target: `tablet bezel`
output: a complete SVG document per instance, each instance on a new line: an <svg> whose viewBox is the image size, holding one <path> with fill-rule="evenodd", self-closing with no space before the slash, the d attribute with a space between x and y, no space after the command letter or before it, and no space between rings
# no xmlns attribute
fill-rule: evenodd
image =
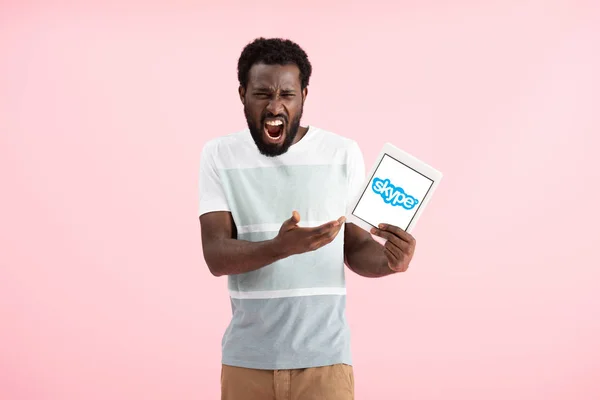
<svg viewBox="0 0 600 400"><path fill-rule="evenodd" d="M421 204L413 217L405 231L409 233L413 230L417 222L430 200L442 179L443 175L440 171L436 169L406 152L389 143L384 144L376 160L373 164L361 187L360 191L352 201L349 211L346 216L346 221L354 224L362 228L368 232L374 226L354 214L360 199L365 193L379 166L386 155L430 179L433 183L422 200Z"/></svg>

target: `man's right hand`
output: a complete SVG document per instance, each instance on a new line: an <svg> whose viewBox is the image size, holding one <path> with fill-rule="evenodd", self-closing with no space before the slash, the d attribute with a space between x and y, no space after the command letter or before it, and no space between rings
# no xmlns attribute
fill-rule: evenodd
<svg viewBox="0 0 600 400"><path fill-rule="evenodd" d="M332 242L339 232L345 221L344 215L337 220L326 223L320 226L307 228L308 227L299 227L300 216L298 212L294 211L291 218L285 221L282 225L277 236L273 240L279 250L287 256L303 253L316 250Z"/></svg>

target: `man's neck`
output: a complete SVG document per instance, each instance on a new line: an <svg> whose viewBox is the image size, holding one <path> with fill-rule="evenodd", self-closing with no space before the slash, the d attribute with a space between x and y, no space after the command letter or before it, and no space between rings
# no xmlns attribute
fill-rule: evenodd
<svg viewBox="0 0 600 400"><path fill-rule="evenodd" d="M299 126L297 134L294 140L293 145L297 144L306 134L308 130L308 127L305 127Z"/></svg>

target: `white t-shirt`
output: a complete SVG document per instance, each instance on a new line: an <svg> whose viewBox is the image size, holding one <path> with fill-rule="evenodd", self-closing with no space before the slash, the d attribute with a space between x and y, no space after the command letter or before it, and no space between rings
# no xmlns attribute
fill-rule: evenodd
<svg viewBox="0 0 600 400"><path fill-rule="evenodd" d="M260 154L248 129L206 142L201 157L199 214L217 211L231 212L237 231L239 240L256 241L270 240L276 236L283 222L291 217L293 210L298 211L301 217L300 226L317 226L346 215L365 178L364 160L359 147L355 141L315 127L310 127L305 136L280 157L268 157ZM318 250L291 256L251 272L228 276L228 285L232 308L232 318L222 340L222 364L251 368L272 369L304 368L342 363L351 364L350 335L345 315L346 290L343 247L344 233L343 228L334 241Z"/></svg>

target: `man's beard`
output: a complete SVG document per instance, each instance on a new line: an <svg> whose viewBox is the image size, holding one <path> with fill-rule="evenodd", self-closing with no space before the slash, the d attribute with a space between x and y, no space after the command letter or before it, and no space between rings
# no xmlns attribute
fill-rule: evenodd
<svg viewBox="0 0 600 400"><path fill-rule="evenodd" d="M300 124L300 120L302 115L302 107L296 118L290 122L286 117L281 117L284 119L286 128L285 137L282 145L266 143L263 140L264 120L268 117L278 117L270 114L261 116L260 124L257 124L248 113L246 107L244 107L244 112L251 135L260 153L269 157L274 157L286 153L293 143L297 135Z"/></svg>

